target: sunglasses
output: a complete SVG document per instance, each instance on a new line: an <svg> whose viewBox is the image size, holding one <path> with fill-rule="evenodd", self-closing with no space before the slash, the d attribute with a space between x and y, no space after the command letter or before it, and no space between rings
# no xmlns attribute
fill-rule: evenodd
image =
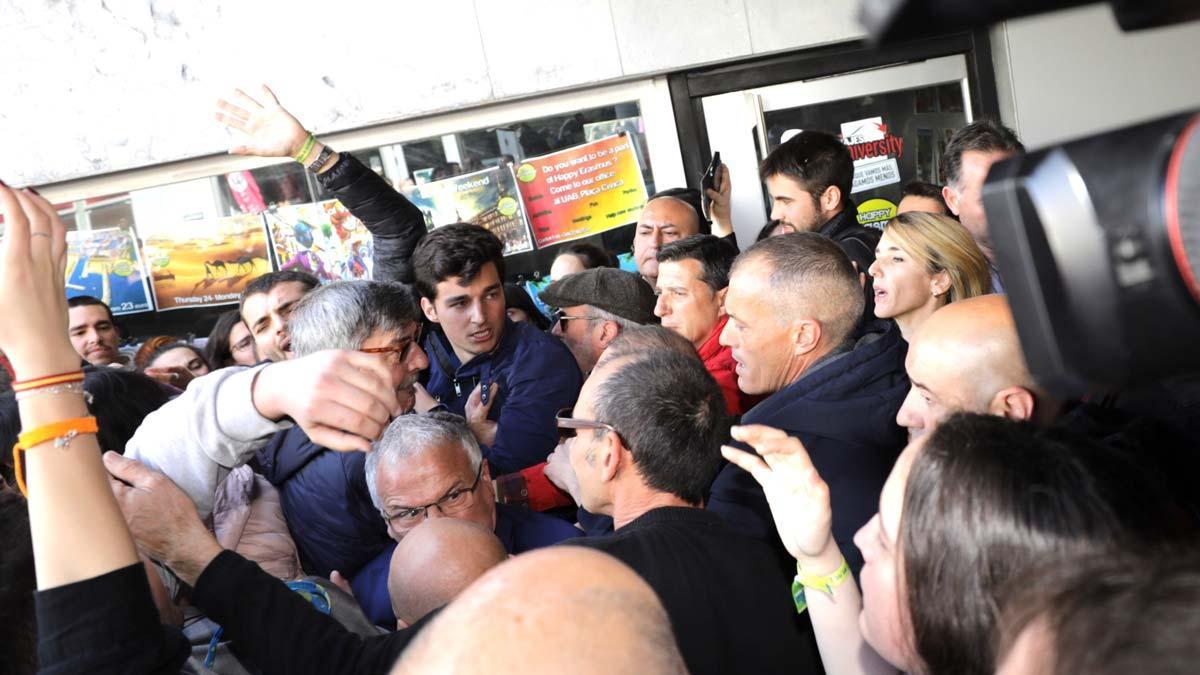
<svg viewBox="0 0 1200 675"><path fill-rule="evenodd" d="M560 331L565 333L567 320L579 320L590 321L603 320L599 317L579 316L572 316L568 315L562 310L558 310L551 315L551 327L557 324Z"/></svg>

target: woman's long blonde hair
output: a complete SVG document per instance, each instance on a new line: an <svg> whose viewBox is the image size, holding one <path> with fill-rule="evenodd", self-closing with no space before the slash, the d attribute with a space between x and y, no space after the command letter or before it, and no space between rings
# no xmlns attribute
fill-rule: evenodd
<svg viewBox="0 0 1200 675"><path fill-rule="evenodd" d="M986 258L968 231L957 221L949 217L937 214L913 211L899 214L887 223L885 230L890 238L916 261L923 265L928 274L934 275L944 271L948 274L951 282L947 301L951 302L986 294L992 292L990 267Z"/></svg>

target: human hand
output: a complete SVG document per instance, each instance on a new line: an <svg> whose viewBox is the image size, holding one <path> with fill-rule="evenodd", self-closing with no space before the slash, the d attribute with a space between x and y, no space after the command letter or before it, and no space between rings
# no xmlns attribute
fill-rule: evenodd
<svg viewBox="0 0 1200 675"><path fill-rule="evenodd" d="M488 401L485 405L482 400L482 383L476 385L468 397L464 412L468 424L480 445L489 446L494 443L498 426L496 422L489 420L488 415L498 390L498 383L493 382L489 387Z"/></svg>
<svg viewBox="0 0 1200 675"><path fill-rule="evenodd" d="M577 505L581 505L579 481L570 463L569 450L566 443L560 443L548 458L544 471L546 478L557 487L570 495L572 499Z"/></svg>
<svg viewBox="0 0 1200 675"><path fill-rule="evenodd" d="M0 209L4 214L5 231L0 259L0 303L8 319L0 322L0 345L19 378L28 379L79 369L80 360L67 336L68 316L65 288L66 247L65 236L66 228L51 204L31 190L14 190L0 183Z"/></svg>
<svg viewBox="0 0 1200 675"><path fill-rule="evenodd" d="M252 399L255 408L266 418L276 420L289 416L302 428L314 443L338 451L369 451L371 441L380 437L392 418L403 412L402 404L397 395L389 367L376 356L356 351L329 350L267 366L258 375L253 386Z"/></svg>
<svg viewBox="0 0 1200 675"><path fill-rule="evenodd" d="M428 412L440 404L419 382L414 384L414 409L419 413L424 413Z"/></svg>
<svg viewBox="0 0 1200 675"><path fill-rule="evenodd" d="M260 100L256 100L239 89L235 89L231 101L218 98L216 119L228 128L238 130L247 136L246 142L230 149L230 154L270 157L295 157L307 139L308 133L298 120L282 107L273 92L265 85L261 85Z"/></svg>
<svg viewBox="0 0 1200 675"><path fill-rule="evenodd" d="M185 389L194 377L192 373L183 366L170 366L166 367L148 367L143 370L143 374L161 383L181 389Z"/></svg>
<svg viewBox="0 0 1200 675"><path fill-rule="evenodd" d="M710 201L709 218L712 223L712 234L721 237L727 236L734 232L731 217L731 182L726 164L721 164L716 170L714 180L714 188L706 190L706 195Z"/></svg>
<svg viewBox="0 0 1200 675"><path fill-rule="evenodd" d="M354 593L350 581L337 570L331 570L330 581L338 588L343 591L351 597L354 597Z"/></svg>
<svg viewBox="0 0 1200 675"><path fill-rule="evenodd" d="M134 460L110 451L103 455L104 466L111 475L110 484L137 547L149 557L168 566L186 583L193 586L203 571L222 549L201 521L193 503L179 487L162 473L153 470Z"/></svg>
<svg viewBox="0 0 1200 675"><path fill-rule="evenodd" d="M722 454L726 459L749 472L763 488L783 543L791 555L802 563L828 559L837 552L832 535L832 513L828 487L817 472L801 442L781 430L761 425L734 426L730 433L734 439L748 444L757 451L758 455L726 446L722 446Z"/></svg>

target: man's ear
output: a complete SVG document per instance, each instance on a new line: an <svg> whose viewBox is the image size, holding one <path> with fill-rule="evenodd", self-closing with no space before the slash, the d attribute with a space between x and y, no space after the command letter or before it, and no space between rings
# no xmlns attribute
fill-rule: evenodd
<svg viewBox="0 0 1200 675"><path fill-rule="evenodd" d="M958 191L948 185L942 187L942 196L953 215L958 216L959 214L959 196Z"/></svg>
<svg viewBox="0 0 1200 675"><path fill-rule="evenodd" d="M715 293L715 298L719 306L719 311L718 316L726 316L725 304L725 300L728 290L728 286L721 289Z"/></svg>
<svg viewBox="0 0 1200 675"><path fill-rule="evenodd" d="M825 189L819 200L822 212L828 212L837 209L843 200L843 196L839 187L831 185Z"/></svg>
<svg viewBox="0 0 1200 675"><path fill-rule="evenodd" d="M420 300L421 308L424 314L429 321L436 323L438 322L436 307L433 301L423 297Z"/></svg>
<svg viewBox="0 0 1200 675"><path fill-rule="evenodd" d="M599 341L603 348L607 348L609 344L619 336L621 328L617 322L609 320L598 321L600 333Z"/></svg>
<svg viewBox="0 0 1200 675"><path fill-rule="evenodd" d="M994 395L988 407L989 414L1017 421L1032 421L1035 413L1036 400L1032 392L1024 388L1014 386L1001 390Z"/></svg>
<svg viewBox="0 0 1200 675"><path fill-rule="evenodd" d="M819 346L823 332L821 324L816 319L803 319L796 322L792 330L792 338L796 355L805 355L811 352Z"/></svg>
<svg viewBox="0 0 1200 675"><path fill-rule="evenodd" d="M620 471L622 462L625 461L623 455L625 449L618 435L611 431L603 434L603 442L599 449L599 458L601 465L601 482L611 482Z"/></svg>

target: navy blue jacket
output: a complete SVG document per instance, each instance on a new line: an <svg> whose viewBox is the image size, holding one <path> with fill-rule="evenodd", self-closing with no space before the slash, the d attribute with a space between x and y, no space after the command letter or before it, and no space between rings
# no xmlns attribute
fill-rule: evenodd
<svg viewBox="0 0 1200 675"><path fill-rule="evenodd" d="M527 551L552 545L565 540L581 536L582 532L564 520L516 506L497 503L495 532L509 555L516 555ZM396 620L392 610L387 584L391 560L396 544L392 541L384 551L360 570L350 581L354 595L366 615L372 622L390 629L395 626Z"/></svg>
<svg viewBox="0 0 1200 675"><path fill-rule="evenodd" d="M568 348L556 337L542 332L529 322L515 323L506 318L501 339L493 353L477 355L466 364L461 364L444 334L438 330L430 331L423 345L430 361L427 390L453 413L463 415L468 397L477 383L500 383L489 413L489 419L498 422L495 443L482 449L494 476L512 473L544 461L557 445L558 438L555 417L559 410L573 406L582 385L582 374Z"/></svg>
<svg viewBox="0 0 1200 675"><path fill-rule="evenodd" d="M290 531L298 549L303 569L309 574L327 577L336 569L349 578L391 543L384 520L370 498L365 475L365 452L336 452L313 443L299 426L278 433L256 455L258 469L280 492L282 506Z"/></svg>
<svg viewBox="0 0 1200 675"><path fill-rule="evenodd" d="M833 518L832 529L834 538L856 576L862 565L861 553L853 543L853 536L877 511L881 489L906 440L906 433L894 419L910 387L904 368L907 346L893 322L876 320L851 351L843 352L815 365L798 380L758 404L744 415L741 424L761 424L779 428L801 440L821 477L829 485ZM719 513L740 532L771 542L784 551L762 488L751 475L731 463L723 468L713 485L708 508Z"/></svg>

